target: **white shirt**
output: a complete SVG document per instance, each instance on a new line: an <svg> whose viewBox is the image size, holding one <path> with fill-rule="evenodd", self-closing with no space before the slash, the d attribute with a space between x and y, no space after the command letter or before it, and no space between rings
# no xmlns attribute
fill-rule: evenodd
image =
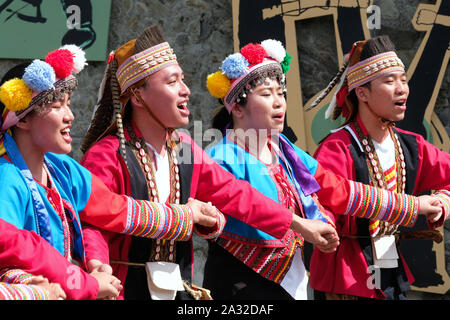
<svg viewBox="0 0 450 320"><path fill-rule="evenodd" d="M156 161L156 165L155 180L158 192L158 196L159 202L166 202L170 195L170 170L169 163L168 152L166 151L164 156L161 156L155 149L152 145L146 143L149 149L154 153Z"/></svg>
<svg viewBox="0 0 450 320"><path fill-rule="evenodd" d="M398 253L396 247L394 236L384 236L373 239L372 238L374 251L374 264L382 268L394 268L398 267ZM390 135L388 135L386 139L382 143L373 142L379 161L381 167L384 173L395 165L395 145ZM396 183L395 179L388 185L388 189L391 189Z"/></svg>
<svg viewBox="0 0 450 320"><path fill-rule="evenodd" d="M383 170L383 172L385 172L393 166L394 166L395 162L395 147L394 142L389 134L388 137L381 143L380 144L373 140L373 144L375 148L380 164L380 165Z"/></svg>
<svg viewBox="0 0 450 320"><path fill-rule="evenodd" d="M307 290L308 278L304 264L302 258L301 249L297 249L294 256L290 267L284 278L280 284L294 299L299 300L307 300Z"/></svg>

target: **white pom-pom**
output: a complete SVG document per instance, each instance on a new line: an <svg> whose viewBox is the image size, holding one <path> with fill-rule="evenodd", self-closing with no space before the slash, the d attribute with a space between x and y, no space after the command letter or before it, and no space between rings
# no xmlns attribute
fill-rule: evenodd
<svg viewBox="0 0 450 320"><path fill-rule="evenodd" d="M268 55L280 63L284 60L286 55L286 51L283 45L280 41L271 39L269 39L262 42L261 41L261 45L265 50Z"/></svg>
<svg viewBox="0 0 450 320"><path fill-rule="evenodd" d="M81 48L75 45L65 45L60 49L66 49L72 52L72 53L74 57L74 66L73 71L76 75L77 74L83 70L85 66L87 66L86 60L85 53Z"/></svg>

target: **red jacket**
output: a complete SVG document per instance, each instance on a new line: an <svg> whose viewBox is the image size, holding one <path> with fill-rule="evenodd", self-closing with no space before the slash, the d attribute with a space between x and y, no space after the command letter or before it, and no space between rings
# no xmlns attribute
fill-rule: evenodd
<svg viewBox="0 0 450 320"><path fill-rule="evenodd" d="M49 279L50 282L59 283L67 295L67 299L76 300L92 300L96 299L98 291L98 283L96 279L88 274L79 267L72 264L54 248L35 232L19 229L0 218L0 268L9 267L19 268L33 275L41 275Z"/></svg>
<svg viewBox="0 0 450 320"><path fill-rule="evenodd" d="M315 249L311 261L311 271L310 284L313 289L328 292L373 298L383 299L384 295L380 290L370 289L367 283L369 279L368 265L357 238L343 237L341 235L352 236L357 235L358 229L357 218L353 216L344 216L334 213L337 231L340 236L340 245L335 253L323 253ZM426 141L419 135L396 128L400 136L406 137L416 149L411 151L412 157L418 157L413 161L418 165L414 168L407 168L415 179L414 184L407 193L416 195L429 190L450 190L450 181L448 177L450 170L450 155L440 150ZM353 139L350 133L345 128L329 135L318 148L314 156L324 168L332 171L348 179L357 181L352 145ZM415 281L402 257L404 267L410 283ZM439 223L431 227L443 225L443 218ZM365 134L367 133L361 122L360 124Z"/></svg>
<svg viewBox="0 0 450 320"><path fill-rule="evenodd" d="M184 152L192 152L194 164L190 184L190 197L205 202L211 201L213 205L226 215L232 216L277 238L282 238L289 228L292 220L292 213L288 210L254 189L245 181L235 179L233 175L222 168L185 134L179 134L182 142L190 146L192 150L184 150ZM82 159L81 163L108 186L110 190L119 194L130 194L130 184L129 173L122 158L118 152L119 146L119 139L114 136L107 136L90 148ZM131 241L131 237L115 233L106 232L87 226L84 229L85 245L87 260L98 259L107 264L110 260L129 261L128 257ZM122 264L113 264L113 273L125 284L128 267ZM118 299L124 298L124 291L122 291Z"/></svg>

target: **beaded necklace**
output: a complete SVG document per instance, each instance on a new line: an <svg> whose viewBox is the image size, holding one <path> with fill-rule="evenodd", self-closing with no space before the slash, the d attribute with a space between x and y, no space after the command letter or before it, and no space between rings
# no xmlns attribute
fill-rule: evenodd
<svg viewBox="0 0 450 320"><path fill-rule="evenodd" d="M359 141L363 147L370 176L374 186L385 189L387 189L386 176L385 178L384 172L380 164L377 153L370 135L365 136L358 122L356 120L354 123L355 130ZM404 193L406 184L406 166L405 159L401 145L397 135L393 130L391 125L388 128L390 136L394 142L395 152L396 175L397 179L396 188L396 193ZM380 229L378 235L388 235L393 234L397 231L398 227L385 222L379 222Z"/></svg>
<svg viewBox="0 0 450 320"><path fill-rule="evenodd" d="M148 156L149 152L145 141L142 137L138 138L130 123L126 123L125 127L129 134L130 138L129 144L137 158L146 178L149 194L150 201L156 202L160 202L159 195L156 183L155 174L156 170L152 159ZM166 144L169 160L170 180L170 203L180 204L180 189L180 182L178 162L176 150L176 145L174 145L168 141ZM176 253L175 241L173 240L168 241L166 240L156 239L156 241L152 241L152 247L149 261L165 261L174 262Z"/></svg>
<svg viewBox="0 0 450 320"><path fill-rule="evenodd" d="M57 213L61 220L63 230L64 238L64 255L66 259L72 262L72 253L73 247L72 234L70 226L64 207L63 201L61 196L58 191L54 182L46 165L44 163L44 170L46 173L49 184L47 189L48 191L47 198L54 209Z"/></svg>

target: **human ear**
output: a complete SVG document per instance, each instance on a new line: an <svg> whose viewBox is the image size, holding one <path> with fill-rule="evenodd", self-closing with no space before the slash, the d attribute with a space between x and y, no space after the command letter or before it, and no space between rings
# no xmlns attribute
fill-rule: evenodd
<svg viewBox="0 0 450 320"><path fill-rule="evenodd" d="M358 99L364 102L367 102L368 100L366 90L366 88L362 87L359 87L355 88L355 93Z"/></svg>
<svg viewBox="0 0 450 320"><path fill-rule="evenodd" d="M133 90L130 99L133 106L143 107L142 102L141 104L141 99L137 97L138 94L140 98L140 92L137 90Z"/></svg>
<svg viewBox="0 0 450 320"><path fill-rule="evenodd" d="M242 118L243 114L243 107L239 104L235 102L233 102L231 110L233 115L238 118Z"/></svg>
<svg viewBox="0 0 450 320"><path fill-rule="evenodd" d="M26 116L17 122L15 126L20 129L25 130L29 130L30 128L30 118L29 120L30 115L28 115Z"/></svg>

